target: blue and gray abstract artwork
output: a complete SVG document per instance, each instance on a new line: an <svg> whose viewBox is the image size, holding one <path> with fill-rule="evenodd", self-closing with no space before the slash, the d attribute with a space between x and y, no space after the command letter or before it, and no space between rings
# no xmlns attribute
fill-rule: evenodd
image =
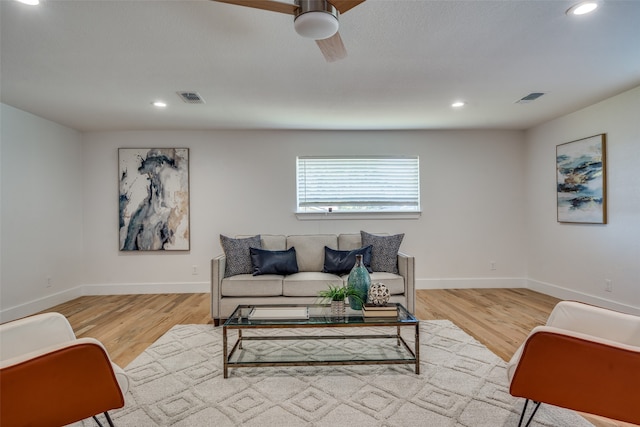
<svg viewBox="0 0 640 427"><path fill-rule="evenodd" d="M187 148L141 149L120 148L119 153L119 223L120 251L189 250L189 153Z"/></svg>
<svg viewBox="0 0 640 427"><path fill-rule="evenodd" d="M602 144L600 138L588 138L588 139L558 146L557 155L557 182L558 204L558 220L562 222L572 222L603 223L603 217L604 189Z"/></svg>

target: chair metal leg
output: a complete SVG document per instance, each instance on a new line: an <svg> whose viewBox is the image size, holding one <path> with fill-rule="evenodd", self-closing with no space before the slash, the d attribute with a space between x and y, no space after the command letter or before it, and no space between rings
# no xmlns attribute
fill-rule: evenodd
<svg viewBox="0 0 640 427"><path fill-rule="evenodd" d="M537 411L541 404L541 402L536 402L534 401L535 406L525 425L525 427L529 427ZM519 422L518 427L521 427L529 401L529 399L526 399L520 418Z"/></svg>
<svg viewBox="0 0 640 427"><path fill-rule="evenodd" d="M110 427L115 427L111 418L109 414L105 410L104 414ZM539 402L538 405L539 407Z"/></svg>
<svg viewBox="0 0 640 427"><path fill-rule="evenodd" d="M110 427L115 427L111 418L107 411L103 413ZM92 417L98 425L99 427L103 427L99 420L98 420L97 416L94 416Z"/></svg>

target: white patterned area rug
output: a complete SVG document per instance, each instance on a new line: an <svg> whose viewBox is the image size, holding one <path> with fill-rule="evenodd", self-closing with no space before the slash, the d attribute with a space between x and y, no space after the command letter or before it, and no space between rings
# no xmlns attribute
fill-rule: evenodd
<svg viewBox="0 0 640 427"><path fill-rule="evenodd" d="M413 365L271 367L229 369L229 379L222 378L222 328L209 325L179 325L172 328L126 368L133 382L124 408L110 413L117 427L165 426L260 426L350 426L375 426L484 427L517 426L524 400L509 396L505 368L505 362L448 320L421 321L421 374L416 376ZM592 426L587 421L572 411L542 404L531 426L542 427L569 427ZM362 347L346 340L336 340L337 344L352 348L354 352L362 351ZM245 348L258 345L273 346L273 341L253 341L245 344ZM406 327L403 336L409 341L412 329ZM297 341L285 341L294 346Z"/></svg>

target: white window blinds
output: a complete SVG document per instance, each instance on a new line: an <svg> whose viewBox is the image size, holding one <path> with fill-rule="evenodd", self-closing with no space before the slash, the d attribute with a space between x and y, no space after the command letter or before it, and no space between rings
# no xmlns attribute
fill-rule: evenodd
<svg viewBox="0 0 640 427"><path fill-rule="evenodd" d="M419 160L417 156L368 156L346 157L312 157L297 157L297 188L298 212L418 212L420 208L419 187Z"/></svg>

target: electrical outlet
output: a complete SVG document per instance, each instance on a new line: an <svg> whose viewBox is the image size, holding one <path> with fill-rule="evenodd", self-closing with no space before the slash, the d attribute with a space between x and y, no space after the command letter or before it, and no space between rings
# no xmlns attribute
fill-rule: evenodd
<svg viewBox="0 0 640 427"><path fill-rule="evenodd" d="M492 270L492 271L497 269L496 262L497 261L490 261L489 264L490 270Z"/></svg>
<svg viewBox="0 0 640 427"><path fill-rule="evenodd" d="M52 279L51 277L47 277L46 282L46 288L50 288L52 285Z"/></svg>
<svg viewBox="0 0 640 427"><path fill-rule="evenodd" d="M605 291L608 292L613 292L613 285L612 280L608 279L605 279Z"/></svg>
<svg viewBox="0 0 640 427"><path fill-rule="evenodd" d="M192 265L192 275L197 275L199 274L198 269L198 265Z"/></svg>

